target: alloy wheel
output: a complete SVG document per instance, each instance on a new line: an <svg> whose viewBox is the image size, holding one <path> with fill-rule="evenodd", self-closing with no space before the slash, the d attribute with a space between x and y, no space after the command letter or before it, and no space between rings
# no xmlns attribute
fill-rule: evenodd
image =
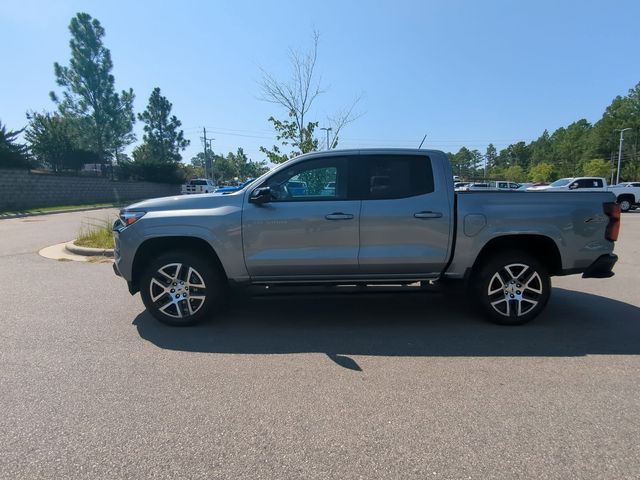
<svg viewBox="0 0 640 480"><path fill-rule="evenodd" d="M149 284L149 292L150 298L160 312L169 317L181 319L195 315L205 304L206 296L206 286L201 274L192 266L181 263L170 263L159 268L153 275Z"/></svg>
<svg viewBox="0 0 640 480"><path fill-rule="evenodd" d="M528 265L520 263L513 263L503 267L494 274L488 284L487 293L491 307L499 314L505 317L521 317L531 312L542 300L544 285L540 274Z"/></svg>

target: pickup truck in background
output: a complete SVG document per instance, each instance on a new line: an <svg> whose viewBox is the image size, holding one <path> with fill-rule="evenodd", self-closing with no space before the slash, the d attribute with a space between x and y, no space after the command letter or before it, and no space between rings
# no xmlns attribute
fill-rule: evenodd
<svg viewBox="0 0 640 480"><path fill-rule="evenodd" d="M216 187L211 179L192 179L187 183L182 186L182 194L194 194L213 193L216 189Z"/></svg>
<svg viewBox="0 0 640 480"><path fill-rule="evenodd" d="M640 203L640 182L624 182L619 184L610 186L609 189L616 197L616 202L620 205L621 211L625 212L637 208Z"/></svg>
<svg viewBox="0 0 640 480"><path fill-rule="evenodd" d="M555 191L595 192L600 192L607 191L607 184L606 179L599 177L573 177L569 178L562 178L548 185L539 186L535 186L527 188L528 191L544 191L548 192Z"/></svg>
<svg viewBox="0 0 640 480"><path fill-rule="evenodd" d="M209 317L226 296L228 287L248 285L334 285L409 284L432 281L464 283L467 292L462 298L474 301L480 311L496 323L513 325L525 323L541 313L551 296L551 276L582 273L583 277L609 278L617 258L613 251L620 227L620 210L611 192L549 192L541 195L515 191L454 192L452 171L446 154L437 150L374 150L336 150L307 154L287 161L240 190L226 195L198 195L147 200L124 208L114 226L115 246L114 271L127 281L131 295L139 291L146 308L160 321L174 325L192 324ZM326 192L328 183L334 182L334 191Z"/></svg>

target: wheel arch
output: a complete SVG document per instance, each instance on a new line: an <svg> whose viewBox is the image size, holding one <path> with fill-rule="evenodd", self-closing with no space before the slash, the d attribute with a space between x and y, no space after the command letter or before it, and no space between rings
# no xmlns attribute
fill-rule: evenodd
<svg viewBox="0 0 640 480"><path fill-rule="evenodd" d="M140 245L136 251L132 265L132 277L130 289L132 293L139 291L139 280L146 267L151 260L159 255L172 250L182 250L190 252L196 252L210 261L214 267L226 277L226 272L214 248L205 240L199 237L187 236L166 236L147 239Z"/></svg>
<svg viewBox="0 0 640 480"><path fill-rule="evenodd" d="M539 260L547 269L550 275L556 275L561 273L562 269L562 261L560 251L555 241L551 238L544 235L528 234L515 234L511 235L504 235L493 238L484 245L477 257L470 272L471 275L479 270L491 257L500 252L517 250L523 251Z"/></svg>
<svg viewBox="0 0 640 480"><path fill-rule="evenodd" d="M631 193L622 193L624 194L619 194L616 199L616 202L619 203L624 200L628 200L632 206L633 205L637 202L636 201L635 196Z"/></svg>

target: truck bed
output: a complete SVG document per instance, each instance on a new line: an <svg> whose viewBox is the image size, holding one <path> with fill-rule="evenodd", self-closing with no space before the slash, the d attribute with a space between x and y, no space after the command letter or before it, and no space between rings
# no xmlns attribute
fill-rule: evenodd
<svg viewBox="0 0 640 480"><path fill-rule="evenodd" d="M568 269L578 270L589 266L597 253L606 254L611 251L611 242L605 239L605 229L609 220L603 210L603 203L615 202L615 196L610 192L563 192L471 191L473 192L455 192L456 217L453 256L444 276L451 278L462 278L470 266L474 263L484 245L492 239L500 236L517 234L544 235L553 240L561 253L563 273L574 273Z"/></svg>

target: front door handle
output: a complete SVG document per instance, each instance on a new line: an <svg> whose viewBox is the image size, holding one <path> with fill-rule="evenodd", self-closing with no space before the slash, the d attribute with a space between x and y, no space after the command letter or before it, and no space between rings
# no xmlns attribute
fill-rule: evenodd
<svg viewBox="0 0 640 480"><path fill-rule="evenodd" d="M414 217L416 218L425 219L436 218L440 218L442 217L442 213L438 212L426 211L422 211L420 212L414 213Z"/></svg>
<svg viewBox="0 0 640 480"><path fill-rule="evenodd" d="M335 213L328 214L324 217L328 220L349 220L354 218L354 214L347 214L340 212L333 212Z"/></svg>

